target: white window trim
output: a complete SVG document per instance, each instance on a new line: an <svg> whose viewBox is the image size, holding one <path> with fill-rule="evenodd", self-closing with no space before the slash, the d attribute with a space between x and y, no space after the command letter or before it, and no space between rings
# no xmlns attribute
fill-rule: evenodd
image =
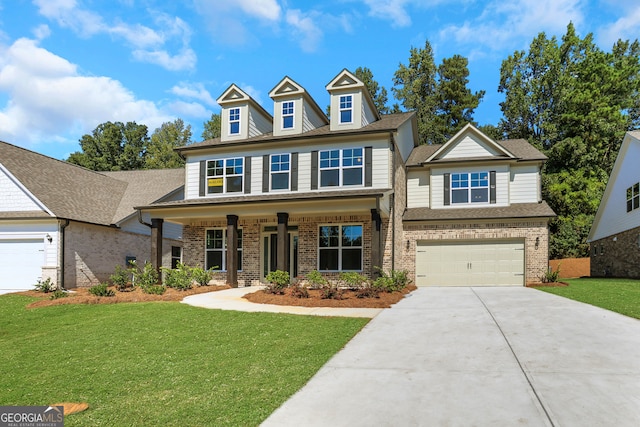
<svg viewBox="0 0 640 427"><path fill-rule="evenodd" d="M291 163L292 157L291 153L278 153L269 155L269 192L281 192L290 191L291 187ZM277 172L271 171L272 164L272 160L273 156L281 156L284 155L289 155L289 168L287 172L288 176L287 183L287 187L282 189L273 189L273 173L282 173L282 171Z"/></svg>
<svg viewBox="0 0 640 427"><path fill-rule="evenodd" d="M348 148L321 150L318 153L318 188L328 189L329 188L353 188L364 187L365 183L365 151L364 147L348 147ZM362 166L344 166L343 163L345 150L356 150L359 149L362 151ZM336 167L328 167L322 168L321 165L322 161L321 157L323 152L330 152L333 151L339 151L339 165ZM357 169L361 168L361 184L354 184L344 185L343 170ZM329 171L331 170L338 170L339 182L338 186L322 186L322 171Z"/></svg>
<svg viewBox="0 0 640 427"><path fill-rule="evenodd" d="M244 163L245 159L242 157L230 157L226 158L212 159L206 161L206 171L205 169L207 183L206 184L206 194L210 195L241 194L244 190L245 182L245 178L244 174L246 165ZM235 160L239 158L242 162L242 174L232 174L228 175L226 169L227 167L226 162L229 160ZM242 179L242 185L240 191L227 192L227 178L234 177L238 177L239 175ZM208 180L212 178L221 178L223 181L223 191L220 193L213 193L209 192ZM209 163L215 161L222 161L223 163L222 169L223 173L222 175L210 176L208 175L209 167Z"/></svg>
<svg viewBox="0 0 640 427"><path fill-rule="evenodd" d="M491 183L490 184L491 175L489 171L476 171L472 172L454 172L450 173L449 194L450 192L450 206L457 206L474 205L472 206L489 205L490 203L491 197L490 193ZM468 182L467 193L467 202L454 202L453 199L454 190L462 190L462 188L453 188L453 175L461 175L466 173ZM487 186L475 187L471 187L471 174L474 173L482 174L483 173L487 174ZM487 189L487 202L472 202L472 189Z"/></svg>
<svg viewBox="0 0 640 427"><path fill-rule="evenodd" d="M354 123L354 107L353 109L354 101L354 96L350 94L348 95L340 95L338 98L338 122L341 124L350 124ZM345 97L350 97L350 101L351 107L347 108L342 108L341 106L342 102L342 98L347 98ZM349 121L342 121L342 112L345 111L350 111L351 113L351 120Z"/></svg>
<svg viewBox="0 0 640 427"><path fill-rule="evenodd" d="M240 135L241 133L241 110L239 107L229 108L229 117L228 130L228 134L229 136L233 136ZM232 127L232 123L238 123L238 132L234 133L231 131ZM232 120L232 112L237 110L237 116L238 116L237 120Z"/></svg>
<svg viewBox="0 0 640 427"><path fill-rule="evenodd" d="M291 100L293 101L283 101L282 103L282 107L281 111L282 115L281 122L281 129L284 130L291 130L295 128L295 101ZM291 117L292 121L292 126L290 127L285 127L284 124L285 121L285 117ZM291 104L291 108L292 112L289 114L285 114L284 109L285 111L285 104L289 104L290 103Z"/></svg>
<svg viewBox="0 0 640 427"><path fill-rule="evenodd" d="M640 196L640 192L633 190L640 184L636 183L627 188L626 193L626 207L626 212L629 213L640 208L634 206L634 199L639 198Z"/></svg>
<svg viewBox="0 0 640 427"><path fill-rule="evenodd" d="M317 247L317 270L324 273L345 272L353 272L351 271L359 272L363 271L364 257L364 225L360 223L341 223L339 224L320 224L317 229L318 230ZM362 236L361 237L362 241L360 246L352 246L342 247L342 228L345 226L360 226L361 228ZM342 261L343 249L360 249L361 253L361 258L360 269L354 270L348 270L342 269ZM337 247L320 247L320 237L321 236L320 229L323 227L333 227L337 226L339 228L338 245ZM321 250L327 250L329 249L338 250L338 270L322 270L320 264L320 254Z"/></svg>
<svg viewBox="0 0 640 427"><path fill-rule="evenodd" d="M223 227L211 227L205 229L204 254L204 264L207 269L207 253L214 251L220 251L222 254L222 265L219 270L212 270L218 272L227 272L226 266L227 248L227 228ZM212 230L222 230L222 237L223 241L222 245L222 249L207 249L207 233ZM243 247L240 247L236 249L240 254L240 259L243 259ZM242 228L238 228L239 235L241 232ZM244 247L244 241L243 243L244 235L241 239ZM240 269L236 271L240 272L244 270ZM244 266L244 263L241 264Z"/></svg>

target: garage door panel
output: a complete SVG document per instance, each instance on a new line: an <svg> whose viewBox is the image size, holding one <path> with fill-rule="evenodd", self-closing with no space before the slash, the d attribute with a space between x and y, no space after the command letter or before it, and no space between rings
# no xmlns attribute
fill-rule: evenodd
<svg viewBox="0 0 640 427"><path fill-rule="evenodd" d="M421 286L524 286L524 241L514 241L485 240L487 241L447 242L418 242L416 256L416 285Z"/></svg>
<svg viewBox="0 0 640 427"><path fill-rule="evenodd" d="M31 290L41 276L42 267L44 264L44 244L42 239L8 239L0 241L0 289L17 291L22 290Z"/></svg>

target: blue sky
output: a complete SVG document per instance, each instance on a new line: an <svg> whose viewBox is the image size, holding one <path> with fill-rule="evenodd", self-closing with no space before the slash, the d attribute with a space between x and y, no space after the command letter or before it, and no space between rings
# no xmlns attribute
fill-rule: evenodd
<svg viewBox="0 0 640 427"><path fill-rule="evenodd" d="M487 92L474 117L481 124L497 124L500 117L498 86L500 63L516 50L524 49L539 32L561 36L571 20L582 37L592 31L599 46L608 51L617 38L634 39L640 34L640 2L625 0L337 0L315 1L287 0L189 0L176 1L136 0L0 0L0 139L60 159L79 149L78 139L105 121L134 121L148 125L150 135L161 123L179 118L192 125L195 141L199 141L203 122L220 109L214 100L232 83L236 83L271 112L273 107L267 93L286 75L300 83L323 108L330 101L324 86L344 68L368 67L392 97L392 77L400 62L407 64L410 47L422 47L428 38L434 49L437 62L458 53L470 59L470 88Z"/></svg>

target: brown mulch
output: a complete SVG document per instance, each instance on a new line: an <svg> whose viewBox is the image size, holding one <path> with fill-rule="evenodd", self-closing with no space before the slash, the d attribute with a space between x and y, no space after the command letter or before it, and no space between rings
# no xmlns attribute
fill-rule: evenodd
<svg viewBox="0 0 640 427"><path fill-rule="evenodd" d="M291 290L287 289L284 295L269 294L262 290L248 294L243 297L253 303L270 304L290 306L315 307L365 308L388 308L402 299L409 293L417 288L413 285L409 285L402 291L390 293L383 292L379 294L379 298L357 298L355 291L344 291L342 299L323 299L320 290L309 290L310 298L301 298L291 295Z"/></svg>
<svg viewBox="0 0 640 427"><path fill-rule="evenodd" d="M525 286L530 287L564 287L569 286L569 284L564 282L554 282L544 283L541 282L537 283L529 283Z"/></svg>
<svg viewBox="0 0 640 427"><path fill-rule="evenodd" d="M53 294L34 291L21 292L18 294L41 298L26 306L29 308L44 307L48 306L74 304L107 304L137 302L162 301L180 301L185 297L189 295L197 294L221 290L230 288L226 286L198 286L186 291L181 291L171 288L167 288L164 294L160 295L145 294L140 288L136 288L132 291L128 292L116 292L114 287L109 287L115 291L115 296L109 297L101 297L95 296L89 293L88 288L80 288L74 289L68 294L69 296L52 300L49 297Z"/></svg>
<svg viewBox="0 0 640 427"><path fill-rule="evenodd" d="M549 260L549 264L553 271L560 270L559 277L563 279L571 278L590 277L590 258L586 257L587 258L569 258L553 260Z"/></svg>

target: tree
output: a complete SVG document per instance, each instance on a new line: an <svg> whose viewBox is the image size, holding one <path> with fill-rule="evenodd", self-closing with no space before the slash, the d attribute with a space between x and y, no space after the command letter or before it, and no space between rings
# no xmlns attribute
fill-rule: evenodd
<svg viewBox="0 0 640 427"><path fill-rule="evenodd" d="M179 118L172 122L165 122L153 132L147 151L145 169L176 168L184 166L184 161L174 149L191 143L191 125L185 125L182 119Z"/></svg>
<svg viewBox="0 0 640 427"><path fill-rule="evenodd" d="M379 113L383 114L387 114L391 111L387 105L388 100L387 91L384 86L379 86L378 82L374 79L372 71L366 67L358 67L354 73L356 77L364 83L371 96L375 106Z"/></svg>
<svg viewBox="0 0 640 427"><path fill-rule="evenodd" d="M213 139L221 136L221 115L213 113L208 121L204 122L203 127L204 129L201 136L203 140Z"/></svg>
<svg viewBox="0 0 640 427"><path fill-rule="evenodd" d="M69 162L97 171L111 171L140 169L144 167L148 140L147 126L128 121L125 125L121 122L106 122L97 126L92 133L83 135L79 142L83 151L72 153L68 159Z"/></svg>

